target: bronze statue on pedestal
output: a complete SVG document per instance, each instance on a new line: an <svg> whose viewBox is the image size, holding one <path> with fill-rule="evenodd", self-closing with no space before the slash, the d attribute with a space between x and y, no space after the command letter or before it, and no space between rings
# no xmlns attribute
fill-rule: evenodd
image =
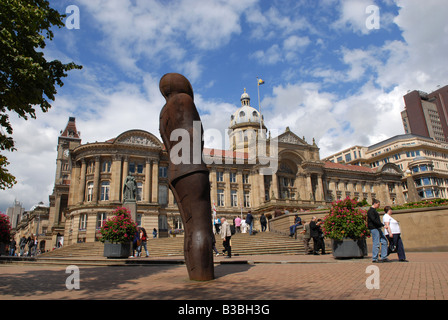
<svg viewBox="0 0 448 320"><path fill-rule="evenodd" d="M183 75L175 73L168 73L161 78L159 85L160 91L167 101L160 114L159 130L163 141L170 158L168 173L169 186L173 193L179 208L185 229L184 252L187 269L191 280L214 280L213 252L211 210L209 171L202 158L203 144L202 138L203 130L199 114L194 103L193 89L190 83ZM178 140L176 134L180 134L183 138Z"/></svg>

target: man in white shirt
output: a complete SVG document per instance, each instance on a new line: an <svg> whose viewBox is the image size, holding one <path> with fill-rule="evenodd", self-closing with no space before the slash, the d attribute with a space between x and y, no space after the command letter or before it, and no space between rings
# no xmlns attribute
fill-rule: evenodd
<svg viewBox="0 0 448 320"><path fill-rule="evenodd" d="M400 262L407 262L405 253L403 243L401 239L401 231L400 226L397 220L392 217L392 210L390 206L386 206L384 209L385 215L384 213L383 219L384 229L386 237L388 237L390 243L393 243L397 251L398 257Z"/></svg>

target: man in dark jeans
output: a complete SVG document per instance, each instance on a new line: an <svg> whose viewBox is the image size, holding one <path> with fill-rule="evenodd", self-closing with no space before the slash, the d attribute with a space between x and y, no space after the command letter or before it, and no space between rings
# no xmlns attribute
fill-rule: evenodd
<svg viewBox="0 0 448 320"><path fill-rule="evenodd" d="M310 234L313 239L314 248L313 250L313 254L318 256L319 252L318 254L319 249L321 249L321 254L326 254L325 251L325 247L323 239L323 233L321 229L321 225L324 222L320 219L315 218L317 217L313 217L311 222L310 223Z"/></svg>
<svg viewBox="0 0 448 320"><path fill-rule="evenodd" d="M380 205L380 201L375 199L372 205L369 209L367 213L368 221L368 227L370 230L372 237L372 244L373 242L372 251L372 263L383 262L391 262L387 257L388 242L386 238L381 229L384 226L381 221L379 215L377 211ZM378 259L379 254L380 242L381 244L381 260Z"/></svg>

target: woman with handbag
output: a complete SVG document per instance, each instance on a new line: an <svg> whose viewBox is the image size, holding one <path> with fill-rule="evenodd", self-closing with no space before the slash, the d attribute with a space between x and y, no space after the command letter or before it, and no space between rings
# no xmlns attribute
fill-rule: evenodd
<svg viewBox="0 0 448 320"><path fill-rule="evenodd" d="M407 262L405 253L403 243L401 239L401 231L400 226L398 221L392 217L392 210L390 206L386 206L384 209L385 215L384 213L383 220L384 228L386 237L387 237L389 242L389 246L388 253L397 253L400 262Z"/></svg>
<svg viewBox="0 0 448 320"><path fill-rule="evenodd" d="M149 253L147 247L147 241L148 239L147 234L145 228L141 227L140 232L140 238L141 242L140 251L140 256L141 254L142 249L145 249L146 253L146 257L149 257Z"/></svg>

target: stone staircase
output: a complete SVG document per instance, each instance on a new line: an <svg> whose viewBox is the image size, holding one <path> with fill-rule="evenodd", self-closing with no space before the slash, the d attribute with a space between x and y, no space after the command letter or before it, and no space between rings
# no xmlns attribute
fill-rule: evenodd
<svg viewBox="0 0 448 320"><path fill-rule="evenodd" d="M265 232L252 235L239 233L232 236L232 255L236 256L249 255L282 254L304 254L304 249L302 241L298 239L296 240L284 235L280 235L272 232ZM103 257L104 245L99 241L94 243L79 243L67 246L39 255L39 258L55 257L64 258L88 258ZM151 257L159 257L178 256L183 259L183 251L184 237L176 237L174 238L164 238L150 239L148 242L148 250ZM216 236L216 247L220 253L223 250L222 241L219 236ZM141 256L145 256L144 248Z"/></svg>

